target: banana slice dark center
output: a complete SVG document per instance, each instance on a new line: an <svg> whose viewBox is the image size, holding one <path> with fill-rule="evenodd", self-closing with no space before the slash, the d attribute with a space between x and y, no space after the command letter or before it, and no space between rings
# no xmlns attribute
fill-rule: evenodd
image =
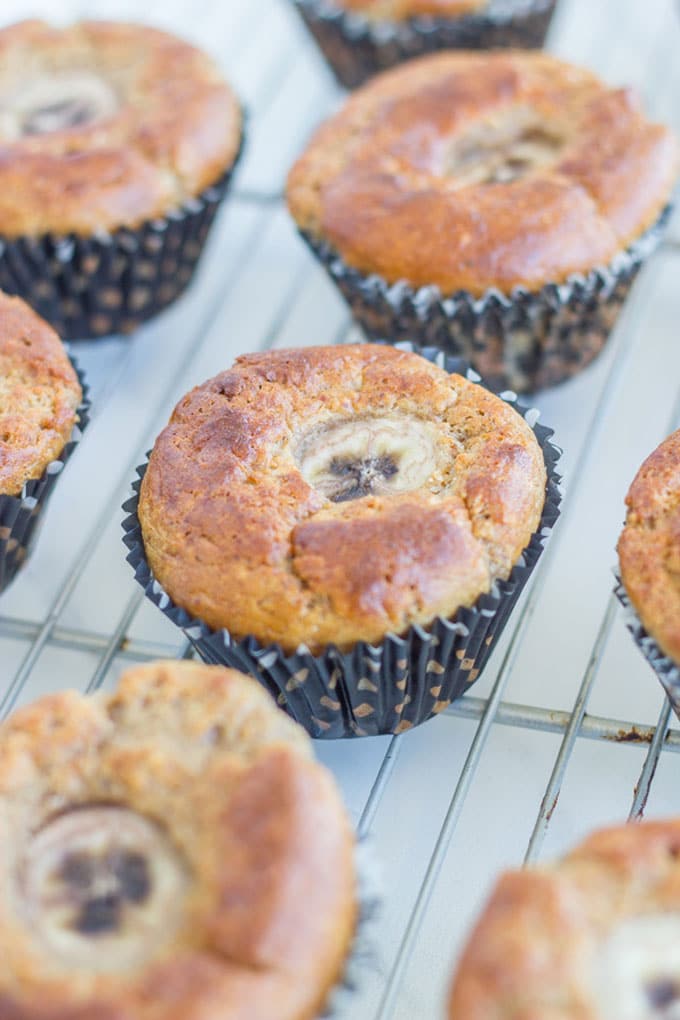
<svg viewBox="0 0 680 1020"><path fill-rule="evenodd" d="M149 898L152 883L148 861L143 853L117 847L98 853L79 852L68 853L53 876L53 883L62 883L66 897L71 899L74 909L71 927L85 936L119 930L126 904L142 904Z"/></svg>
<svg viewBox="0 0 680 1020"><path fill-rule="evenodd" d="M333 502L343 502L369 495L379 488L388 480L398 473L400 467L390 455L383 455L376 457L369 457L362 461L353 460L349 458L337 457L333 458L329 466L330 473L342 482L330 497Z"/></svg>
<svg viewBox="0 0 680 1020"><path fill-rule="evenodd" d="M91 806L69 811L48 823L31 841L22 870L22 890L35 933L46 948L68 966L97 971L116 971L136 964L163 940L180 914L186 880L186 868L160 828L146 818L124 808L109 806Z"/></svg>
<svg viewBox="0 0 680 1020"><path fill-rule="evenodd" d="M437 468L442 457L434 427L429 423L405 414L395 413L389 416L360 416L328 422L310 431L298 444L296 458L302 474L308 483L332 502L342 503L372 495L384 495L414 490L422 487Z"/></svg>
<svg viewBox="0 0 680 1020"><path fill-rule="evenodd" d="M595 958L590 979L598 1015L607 1020L680 1020L680 914L663 914L658 913L634 917L618 925L602 945Z"/></svg>
<svg viewBox="0 0 680 1020"><path fill-rule="evenodd" d="M88 126L113 115L120 105L117 96L111 85L97 74L86 70L52 74L47 72L25 81L20 89L0 96L0 136L7 140L41 135Z"/></svg>
<svg viewBox="0 0 680 1020"><path fill-rule="evenodd" d="M680 975L673 978L656 978L648 981L645 986L645 991L649 1004L658 1015L664 1017L671 1017L680 1016Z"/></svg>
<svg viewBox="0 0 680 1020"><path fill-rule="evenodd" d="M75 97L47 105L29 113L23 123L23 133L29 135L46 133L84 125L94 120L97 114L96 106L89 99L82 97Z"/></svg>
<svg viewBox="0 0 680 1020"><path fill-rule="evenodd" d="M563 139L537 120L520 113L515 116L508 110L505 117L496 121L477 125L454 143L449 153L444 173L452 178L455 185L460 187L483 184L506 183L519 179L530 173L554 164L559 158L564 146Z"/></svg>

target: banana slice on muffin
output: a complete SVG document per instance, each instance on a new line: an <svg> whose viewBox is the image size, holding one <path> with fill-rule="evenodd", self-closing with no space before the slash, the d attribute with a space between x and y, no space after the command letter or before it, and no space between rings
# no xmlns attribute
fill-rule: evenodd
<svg viewBox="0 0 680 1020"><path fill-rule="evenodd" d="M391 418L377 415L366 416L355 421L337 422L323 426L307 435L296 455L301 474L312 487L336 503L371 495L404 492L417 489L425 484L443 458L434 427L414 417L394 414Z"/></svg>
<svg viewBox="0 0 680 1020"><path fill-rule="evenodd" d="M186 866L160 827L136 813L116 805L82 806L55 817L33 837L25 853L22 883L26 913L35 934L49 954L70 967L117 973L142 961L151 949L176 931L188 882Z"/></svg>
<svg viewBox="0 0 680 1020"><path fill-rule="evenodd" d="M307 1020L317 1015L342 972L354 931L356 914L352 834L335 785L326 770L314 761L309 741L253 680L231 670L189 663L159 662L127 672L113 696L86 698L72 692L50 696L16 713L0 730L0 824L2 864L0 871L0 999L8 1016L118 1014L133 1017L237 1020Z"/></svg>
<svg viewBox="0 0 680 1020"><path fill-rule="evenodd" d="M54 132L87 127L106 120L117 112L120 104L115 90L106 80L95 73L84 70L62 71L57 74L46 71L22 83L21 87L7 90L0 100L0 134L7 143L23 137L46 135Z"/></svg>
<svg viewBox="0 0 680 1020"><path fill-rule="evenodd" d="M506 873L502 876L465 949L450 993L449 1020L673 1020L680 1015L680 820L614 827L594 834L562 860L551 866Z"/></svg>

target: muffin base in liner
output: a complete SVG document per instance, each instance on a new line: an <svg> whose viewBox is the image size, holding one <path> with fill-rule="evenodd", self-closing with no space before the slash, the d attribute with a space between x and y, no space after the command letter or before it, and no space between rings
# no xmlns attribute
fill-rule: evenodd
<svg viewBox="0 0 680 1020"><path fill-rule="evenodd" d="M507 580L499 580L469 608L462 608L450 619L437 618L429 627L414 625L403 635L388 634L377 646L361 641L346 653L331 645L315 656L304 645L289 655L277 644L262 646L252 635L236 641L225 628L216 631L175 604L153 574L146 559L138 512L139 490L149 462L138 468L132 498L125 503L124 541L129 551L127 558L148 598L184 632L204 662L229 666L251 674L267 688L281 706L315 738L336 738L401 733L436 715L467 690L480 675L507 620L543 550L544 542L558 517L561 497L556 466L562 452L551 442L553 431L537 424L538 412L518 404L515 393L504 393L500 396L517 409L532 427L543 453L547 472L546 498L539 526ZM480 377L463 361L431 348L418 352L450 373L463 374L476 383ZM414 350L413 345L403 343L401 349Z"/></svg>
<svg viewBox="0 0 680 1020"><path fill-rule="evenodd" d="M350 89L359 85L376 73L412 58L443 49L486 49L509 47L526 49L543 47L557 0L490 0L484 11L454 17L422 16L394 22L374 22L359 13L341 10L330 0L293 0L298 11L341 85Z"/></svg>
<svg viewBox="0 0 680 1020"><path fill-rule="evenodd" d="M0 290L22 298L66 340L87 340L115 334L129 334L176 300L189 285L196 270L219 205L226 194L243 146L243 137L234 165L216 183L165 216L144 222L137 229L123 228L90 236L46 234L38 237L0 238Z"/></svg>
<svg viewBox="0 0 680 1020"><path fill-rule="evenodd" d="M77 410L79 420L74 427L70 438L59 456L48 465L40 478L26 481L19 496L0 494L0 594L7 588L25 562L36 539L43 512L65 466L80 440L89 420L90 401L84 376L72 359L84 395Z"/></svg>
<svg viewBox="0 0 680 1020"><path fill-rule="evenodd" d="M656 248L673 209L668 205L654 225L613 260L609 266L570 276L564 284L550 284L535 292L516 287L509 295L491 289L479 299L462 290L446 298L435 285L413 289L405 280L391 284L376 274L366 275L348 265L327 243L318 241L304 232L299 232L342 293L354 317L369 339L414 342L418 347L431 345L467 360L491 387L499 389L508 387L519 393L536 391L566 381L589 365L604 347L643 263Z"/></svg>
<svg viewBox="0 0 680 1020"><path fill-rule="evenodd" d="M369 839L364 838L357 842L355 853L358 911L357 922L354 936L341 978L331 991L319 1020L330 1020L343 1013L349 1017L352 1002L368 978L375 974L377 961L377 945L376 924L379 918L382 899L382 890L379 869Z"/></svg>
<svg viewBox="0 0 680 1020"><path fill-rule="evenodd" d="M658 677L668 697L676 716L680 719L680 665L664 653L656 641L645 629L631 601L618 573L616 579L615 593L624 610L624 620L627 627L638 647Z"/></svg>

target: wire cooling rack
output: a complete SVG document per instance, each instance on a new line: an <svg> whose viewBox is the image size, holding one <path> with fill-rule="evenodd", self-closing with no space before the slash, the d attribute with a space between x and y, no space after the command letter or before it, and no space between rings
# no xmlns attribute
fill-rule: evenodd
<svg viewBox="0 0 680 1020"><path fill-rule="evenodd" d="M674 729L659 685L625 630L620 609L611 594L616 540L622 523L624 494L641 461L680 420L680 224L676 221L666 242L644 271L607 350L590 371L535 402L564 449L565 499L563 518L484 676L468 695L435 721L400 737L316 745L320 756L335 772L360 831L369 834L382 869L385 898L373 977L344 1016L380 1020L442 1016L445 992L456 956L498 870L559 853L598 824L680 812L677 776L680 730ZM194 287L178 305L129 340L117 338L73 347L92 385L93 422L58 487L31 563L0 601L0 713L66 685L89 691L111 685L130 663L190 654L179 633L142 597L124 560L119 511L136 469L177 399L191 386L225 367L241 352L291 345L340 342L354 335L343 303L296 237L281 200L285 172L314 125L337 104L340 94L286 0L147 0L142 11L135 2L3 0L0 17L137 16L187 35L218 57L249 109L249 142L232 197L220 218ZM549 45L557 53L596 68L612 83L636 85L654 115L680 128L680 28L673 0L561 0Z"/></svg>

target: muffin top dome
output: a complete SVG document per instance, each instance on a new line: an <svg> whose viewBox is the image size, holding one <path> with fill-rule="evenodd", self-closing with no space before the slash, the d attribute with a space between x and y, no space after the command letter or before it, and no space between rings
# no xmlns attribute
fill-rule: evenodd
<svg viewBox="0 0 680 1020"><path fill-rule="evenodd" d="M625 526L618 544L621 575L625 589L644 627L668 656L680 664L680 429L663 442L644 462L631 486L626 499L628 510Z"/></svg>
<svg viewBox="0 0 680 1020"><path fill-rule="evenodd" d="M308 737L279 710L254 680L233 671L189 663L159 662L129 671L113 696L87 698L70 691L47 697L20 711L0 728L0 822L4 866L0 870L0 997L5 1015L19 1018L101 1016L162 1020L306 1020L319 1014L332 986L339 980L355 927L354 841L333 778L313 759Z"/></svg>
<svg viewBox="0 0 680 1020"><path fill-rule="evenodd" d="M75 371L57 334L19 298L10 297L0 292L0 495L18 495L26 481L40 477L51 461L57 459L68 442L77 419L77 409L82 399L82 391Z"/></svg>
<svg viewBox="0 0 680 1020"><path fill-rule="evenodd" d="M88 234L140 223L171 211L217 181L236 159L241 137L241 114L237 100L213 62L196 48L158 29L132 24L84 21L61 30L39 21L25 21L0 30L0 236L77 233Z"/></svg>
<svg viewBox="0 0 680 1020"><path fill-rule="evenodd" d="M513 408L481 387L437 367L418 355L373 344L270 352L238 358L234 367L192 391L177 406L170 422L156 442L141 489L138 512L149 566L176 604L216 628L226 627L236 638L254 634L262 643L278 642L289 651L304 643L312 652L332 643L342 647L403 632L410 625L450 616L489 590L496 578L507 577L536 530L545 501L546 473L542 452L531 429Z"/></svg>
<svg viewBox="0 0 680 1020"><path fill-rule="evenodd" d="M518 52L446 53L422 58L383 74L353 94L341 111L319 129L288 177L288 203L298 226L315 241L325 241L350 265L366 274L377 273L391 283L406 279L413 287L436 285L447 295L463 289L479 296L492 287L507 292L518 286L534 289L604 265L655 222L670 197L678 167L678 148L669 130L646 121L629 91L609 89L593 75L543 53Z"/></svg>
<svg viewBox="0 0 680 1020"><path fill-rule="evenodd" d="M517 1020L538 1017L553 1020L660 1020L677 1016L680 988L680 820L622 826L598 832L554 866L507 873L500 880L463 954L451 993L448 1016L452 1020Z"/></svg>

